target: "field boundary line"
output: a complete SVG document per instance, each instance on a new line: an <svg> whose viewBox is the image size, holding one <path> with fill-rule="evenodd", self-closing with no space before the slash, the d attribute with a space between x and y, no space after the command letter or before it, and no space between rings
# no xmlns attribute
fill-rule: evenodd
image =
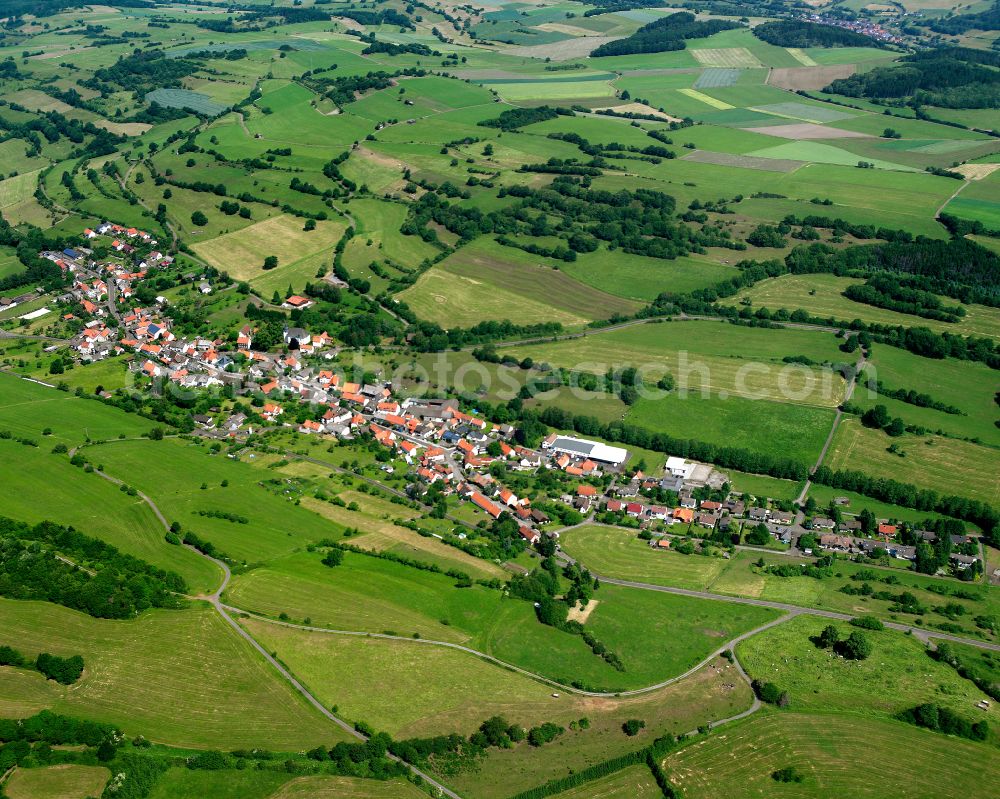
<svg viewBox="0 0 1000 799"><path fill-rule="evenodd" d="M786 621L799 614L795 611L789 612L765 624L741 634L729 640L699 662L681 674L655 684L641 688L618 691L592 691L579 689L525 669L473 648L451 642L372 632L340 630L273 619L258 613L223 604L221 608L267 623L303 631L357 637L389 640L443 647L458 650L552 687L581 696L605 698L638 696L667 687L690 676L739 643L756 634Z"/></svg>

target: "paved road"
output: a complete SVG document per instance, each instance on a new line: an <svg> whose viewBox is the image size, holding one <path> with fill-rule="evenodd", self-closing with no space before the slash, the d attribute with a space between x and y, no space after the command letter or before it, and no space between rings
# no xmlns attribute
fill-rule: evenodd
<svg viewBox="0 0 1000 799"><path fill-rule="evenodd" d="M788 603L719 594L710 592L679 588L613 578L598 575L591 571L602 583L667 593L696 598L769 608L790 613L809 615L841 621L848 621L856 617L856 615L794 605ZM884 625L888 628L914 634L923 639L930 638L951 641L993 651L1000 652L1000 645L919 627L885 621Z"/></svg>
<svg viewBox="0 0 1000 799"><path fill-rule="evenodd" d="M217 589L210 596L198 597L209 602L229 625L245 640L301 695L324 716L352 736L362 741L369 740L366 736L338 717L321 703L285 666L278 661L251 636L230 614L230 610L240 613L246 612L223 605L220 598L231 578L231 570L225 562L209 556L186 544L186 548L207 559L219 567L222 573L222 579ZM391 754L386 754L389 759L402 763L414 773L433 786L443 795L455 799L462 799L459 795L449 789L421 770ZM140 490L136 494L150 507L167 532L170 528L169 523L154 501ZM95 474L120 486L124 481L99 471L95 470Z"/></svg>

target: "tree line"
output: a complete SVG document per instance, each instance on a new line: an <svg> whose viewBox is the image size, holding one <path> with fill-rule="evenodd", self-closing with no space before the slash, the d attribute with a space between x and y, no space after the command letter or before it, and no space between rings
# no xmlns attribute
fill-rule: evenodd
<svg viewBox="0 0 1000 799"><path fill-rule="evenodd" d="M818 24L802 20L787 19L766 22L752 28L753 36L775 46L796 48L817 47L882 47L880 42L868 36L851 30L830 25Z"/></svg>
<svg viewBox="0 0 1000 799"><path fill-rule="evenodd" d="M591 57L617 56L641 53L652 53L685 49L687 39L705 38L721 31L743 27L740 23L716 19L700 22L690 12L677 12L644 25L629 37L602 44L591 53Z"/></svg>
<svg viewBox="0 0 1000 799"><path fill-rule="evenodd" d="M44 675L47 679L54 680L64 685L70 685L76 682L82 674L84 667L84 659L79 655L64 657L46 653L39 653L34 660L8 645L0 645L0 666L11 666L19 668L33 669Z"/></svg>
<svg viewBox="0 0 1000 799"><path fill-rule="evenodd" d="M75 530L49 521L33 525L0 516L0 595L16 599L44 600L82 611L98 618L130 619L148 608L180 608L183 602L176 595L186 592L186 585L179 575L155 567L135 557L122 553L112 546Z"/></svg>

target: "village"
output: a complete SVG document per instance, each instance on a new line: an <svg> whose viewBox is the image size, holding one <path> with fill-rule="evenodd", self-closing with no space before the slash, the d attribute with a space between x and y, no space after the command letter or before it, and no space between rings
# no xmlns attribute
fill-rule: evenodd
<svg viewBox="0 0 1000 799"><path fill-rule="evenodd" d="M553 432L532 449L517 442L513 425L492 424L475 413L463 411L459 399L411 397L390 382L353 382L335 362L340 351L329 333L285 325L277 352L254 349L255 326L247 323L228 338L175 336L169 303L162 295L144 307L135 303L136 288L152 274L173 264L146 232L106 223L83 231L84 241L107 237L116 260L94 261L92 250L84 246L40 254L59 266L72 286L56 302L73 309L62 318L80 325L70 345L81 364L123 355L136 382L161 391L193 392L226 389L231 397L250 398L254 412L195 414L196 433L219 440L240 441L265 429L293 429L300 434L348 441L369 437L406 465L411 497L453 497L497 521L506 513L517 521L520 537L531 546L545 537L558 538L556 520L532 504L541 498L575 510L580 518L637 530L655 550L673 550L686 539L712 540L720 545L804 555L838 555L863 560L886 559L911 563L917 560L917 540L934 544L936 532L905 528L895 520L883 519L866 531L856 514L839 512L835 501L829 509L801 508L790 502L732 492L726 476L709 465L668 456L662 474L649 475L631 466L627 449ZM952 535L948 566L957 574L981 569L977 542L966 535ZM560 475L560 492L516 492L504 484L504 473L530 475L546 470ZM193 272L183 277L200 293L210 294L219 287ZM312 306L312 299L294 294L285 298L280 307L291 312Z"/></svg>

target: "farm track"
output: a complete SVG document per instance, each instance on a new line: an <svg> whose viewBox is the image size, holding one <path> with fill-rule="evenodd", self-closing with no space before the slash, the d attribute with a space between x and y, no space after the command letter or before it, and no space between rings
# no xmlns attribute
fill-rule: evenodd
<svg viewBox="0 0 1000 799"><path fill-rule="evenodd" d="M690 676L740 642L758 633L789 620L799 613L794 611L731 639L683 673L652 685L636 689L604 692L579 689L530 671L473 648L450 642L424 638L416 639L410 637L381 633L341 630L282 621L227 605L221 604L226 610L265 622L289 628L318 633L365 638L391 640L420 645L438 646L460 651L547 685L575 695L597 698L614 698L638 696L665 688Z"/></svg>
<svg viewBox="0 0 1000 799"><path fill-rule="evenodd" d="M595 575L600 581L608 584L708 600L763 607L784 612L782 616L729 640L684 673L647 687L618 692L592 692L573 688L463 645L427 639L416 639L377 633L335 630L279 621L223 603L221 597L233 576L227 564L185 544L186 548L213 562L222 571L222 579L213 594L193 598L208 601L235 632L249 644L312 706L333 723L358 740L366 741L367 737L324 706L308 688L283 664L266 650L232 615L237 614L269 623L310 632L404 641L411 644L439 646L464 652L534 680L570 693L590 697L626 697L646 694L679 682L693 674L727 651L732 652L732 660L742 679L749 683L750 679L735 653L735 646L753 636L801 615L808 615L843 621L852 620L852 615L776 602L658 585ZM935 646L933 638L1000 652L1000 645L886 621L886 627L912 634L931 648ZM389 758L401 763L450 799L463 799L459 795L413 765L389 754ZM761 702L755 697L750 708L732 716L710 722L708 726L714 728L749 716L761 709ZM137 489L136 495L148 505L167 533L171 525L153 499ZM343 472L352 473L318 459L287 453L292 456ZM94 471L102 478L120 487L124 481L100 471ZM398 496L406 495L367 478L361 478ZM558 555L564 562L577 563L561 550Z"/></svg>
<svg viewBox="0 0 1000 799"><path fill-rule="evenodd" d="M855 365L855 372L846 388L844 400L836 409L834 419L829 433L815 464L810 471L811 476L823 463L844 415L841 407L849 402L857 385L857 377L866 364L866 357L863 352ZM797 504L802 505L811 487L811 478L808 476L799 495L795 500ZM795 522L800 525L804 518L802 511L797 511Z"/></svg>
<svg viewBox="0 0 1000 799"><path fill-rule="evenodd" d="M214 563L222 572L223 578L219 586L213 594L199 598L209 602L226 622L264 658L304 699L324 716L352 736L362 741L367 741L368 737L337 716L322 704L292 673L253 638L230 614L230 609L221 602L220 596L229 584L232 575L229 566L224 562L207 555L187 544L183 546ZM450 799L463 799L461 797L412 764L407 763L394 755L387 753L388 758L405 765L411 772L420 777ZM136 495L147 504L160 522L166 532L170 532L170 526L166 518L153 500L146 494L137 490ZM102 472L95 470L95 474L117 485L123 485L124 481ZM244 613L235 609L231 610Z"/></svg>

